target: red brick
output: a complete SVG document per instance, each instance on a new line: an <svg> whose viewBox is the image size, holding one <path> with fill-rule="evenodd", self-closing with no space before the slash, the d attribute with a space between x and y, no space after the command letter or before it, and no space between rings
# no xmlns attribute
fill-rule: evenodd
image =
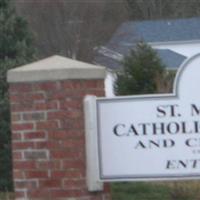
<svg viewBox="0 0 200 200"><path fill-rule="evenodd" d="M24 155L25 159L30 160L46 159L48 158L47 152L42 150L39 150L35 151L30 151L24 152Z"/></svg>
<svg viewBox="0 0 200 200"><path fill-rule="evenodd" d="M16 199L19 198L25 198L25 192L23 191L16 191L15 193L15 197Z"/></svg>
<svg viewBox="0 0 200 200"><path fill-rule="evenodd" d="M35 147L38 149L51 149L49 150L54 149L59 149L60 147L60 142L55 140L56 141L39 141L35 142Z"/></svg>
<svg viewBox="0 0 200 200"><path fill-rule="evenodd" d="M34 112L30 113L27 113L23 114L22 118L23 116L23 120L28 121L32 120L37 121L44 120L45 118L45 114L42 112Z"/></svg>
<svg viewBox="0 0 200 200"><path fill-rule="evenodd" d="M90 198L88 200L92 199L93 200L103 200L101 199L106 200L110 200L111 199L111 195L107 193L107 195L104 191L104 193L98 193L100 194L94 193L90 194Z"/></svg>
<svg viewBox="0 0 200 200"><path fill-rule="evenodd" d="M39 187L42 188L60 188L61 186L61 182L62 184L61 179L51 179L49 180L40 180L39 183Z"/></svg>
<svg viewBox="0 0 200 200"><path fill-rule="evenodd" d="M76 189L77 190L73 189L75 190L70 190L56 189L58 190L52 189L51 192L51 197L55 198L58 197L56 198L63 197L80 197L81 200L81 197L85 197L87 195L91 195L88 191L84 190Z"/></svg>
<svg viewBox="0 0 200 200"><path fill-rule="evenodd" d="M42 188L42 190L40 187L39 189L31 190L28 191L28 199L35 200L35 199L39 200L37 199L42 200L50 200L52 199L51 196L49 189Z"/></svg>
<svg viewBox="0 0 200 200"><path fill-rule="evenodd" d="M68 95L68 91L66 94L66 91L60 90L56 90L58 91L54 91L52 92L47 94L47 98L50 100L60 100L65 99Z"/></svg>
<svg viewBox="0 0 200 200"><path fill-rule="evenodd" d="M82 179L84 176L83 172L77 170L73 170L67 171L67 169L62 170L64 171L59 170L57 171L51 171L51 176L55 178L64 178L73 179L71 180L76 179Z"/></svg>
<svg viewBox="0 0 200 200"><path fill-rule="evenodd" d="M71 130L69 131L76 130L80 130L78 131L84 130L84 122L81 120L76 120L68 118L69 119L61 120L60 119L61 127L61 128L67 130L67 131Z"/></svg>
<svg viewBox="0 0 200 200"><path fill-rule="evenodd" d="M11 117L11 121L13 122L17 122L21 120L21 115L19 114L12 114Z"/></svg>
<svg viewBox="0 0 200 200"><path fill-rule="evenodd" d="M60 140L69 139L79 139L81 140L85 138L84 131L82 130L83 131L79 130L55 130L53 131L49 131L48 134L49 138L52 139Z"/></svg>
<svg viewBox="0 0 200 200"><path fill-rule="evenodd" d="M18 94L10 94L9 98L12 103L15 103L19 101L20 99Z"/></svg>
<svg viewBox="0 0 200 200"><path fill-rule="evenodd" d="M66 154L66 152L62 150L58 151L54 151L50 152L50 158L55 159L62 159L67 157ZM77 154L73 152L72 155L74 156Z"/></svg>
<svg viewBox="0 0 200 200"><path fill-rule="evenodd" d="M10 107L12 113L18 112L31 111L33 110L32 105L31 103L27 103L27 102L23 104L11 104Z"/></svg>
<svg viewBox="0 0 200 200"><path fill-rule="evenodd" d="M66 169L81 169L85 168L85 163L83 161L79 160L64 160L63 163L63 168Z"/></svg>
<svg viewBox="0 0 200 200"><path fill-rule="evenodd" d="M72 197L76 199L99 200L103 200L105 195L101 192L93 194L87 191L85 180L85 141L83 111L83 100L86 94L91 94L104 96L103 85L104 80L65 80L67 81L48 82L25 84L17 84L17 87L11 87L11 92L10 96L13 128L13 137L16 140L12 142L13 152L14 180L21 179L21 181L15 181L15 188L28 190L28 199L62 199ZM14 123L21 120L27 122L23 124ZM26 142L21 141L22 135ZM111 199L107 194L106 200Z"/></svg>
<svg viewBox="0 0 200 200"><path fill-rule="evenodd" d="M46 137L46 132L44 131L39 131L35 132L29 132L24 134L24 139L30 140L41 139L45 139Z"/></svg>
<svg viewBox="0 0 200 200"><path fill-rule="evenodd" d="M33 161L16 161L12 163L14 164L13 165L14 169L22 169L23 170L36 169L36 163Z"/></svg>
<svg viewBox="0 0 200 200"><path fill-rule="evenodd" d="M21 104L17 103L19 104L11 104L11 111L14 112L32 112L39 111L50 110L54 110L59 109L59 106L58 101L43 102L31 102L27 101L29 102L25 102Z"/></svg>
<svg viewBox="0 0 200 200"><path fill-rule="evenodd" d="M54 110L59 109L59 106L58 101L51 101L49 102L39 103L35 103L33 106L33 110L37 111L44 110Z"/></svg>
<svg viewBox="0 0 200 200"><path fill-rule="evenodd" d="M69 118L70 119L76 119L81 117L82 115L82 111L74 109L65 111L49 112L48 115L48 120L63 119Z"/></svg>
<svg viewBox="0 0 200 200"><path fill-rule="evenodd" d="M83 98L85 95L94 95L100 97L104 97L105 96L105 92L102 90L91 90L93 89L89 90L88 89L87 93L83 92L82 94Z"/></svg>
<svg viewBox="0 0 200 200"><path fill-rule="evenodd" d="M24 180L22 181L15 181L14 184L15 188L20 189L20 188L23 189L24 188L33 189L37 188L37 182L36 181Z"/></svg>
<svg viewBox="0 0 200 200"><path fill-rule="evenodd" d="M24 179L25 178L24 174L25 173L20 170L18 170L14 169L13 172L14 181L16 179Z"/></svg>
<svg viewBox="0 0 200 200"><path fill-rule="evenodd" d="M50 158L53 159L69 159L80 158L81 156L80 151L79 153L79 149L76 150L71 152L68 150L64 150L66 151L62 150L54 151L50 152Z"/></svg>
<svg viewBox="0 0 200 200"><path fill-rule="evenodd" d="M62 189L51 189L50 191L50 195L52 199L60 198L63 197L63 198L72 197L69 193L70 192Z"/></svg>
<svg viewBox="0 0 200 200"><path fill-rule="evenodd" d="M13 124L12 126L12 130L15 131L30 130L32 130L34 126L34 124L32 123L26 123L22 124Z"/></svg>
<svg viewBox="0 0 200 200"><path fill-rule="evenodd" d="M15 152L13 151L12 155L12 159L15 161L16 160L21 160L22 158L22 152Z"/></svg>
<svg viewBox="0 0 200 200"><path fill-rule="evenodd" d="M24 103L28 101L32 102L35 101L39 101L44 100L44 96L45 97L43 93L27 93L23 94L17 93L15 94L11 94L10 97L11 102L16 103L24 102Z"/></svg>
<svg viewBox="0 0 200 200"><path fill-rule="evenodd" d="M9 89L9 91L11 94L16 92L17 93L31 92L33 89L32 84L22 83L16 83L14 84L10 84Z"/></svg>
<svg viewBox="0 0 200 200"><path fill-rule="evenodd" d="M71 139L67 139L69 140L62 141L62 145L61 143L62 147L67 148L75 148L76 150L77 147L80 148L84 146L84 141L83 140Z"/></svg>
<svg viewBox="0 0 200 200"><path fill-rule="evenodd" d="M49 138L59 140L66 139L68 136L68 131L62 130L56 130L54 131L50 131L48 132Z"/></svg>
<svg viewBox="0 0 200 200"><path fill-rule="evenodd" d="M108 193L112 192L111 191L110 184L109 183L105 183L104 186L104 191Z"/></svg>
<svg viewBox="0 0 200 200"><path fill-rule="evenodd" d="M74 109L81 109L81 108L83 104L82 99L78 98L67 98L67 99L60 102L61 106L61 109L68 109L68 108L72 109L76 108Z"/></svg>
<svg viewBox="0 0 200 200"><path fill-rule="evenodd" d="M36 128L39 130L45 130L54 129L58 129L59 128L59 124L58 121L46 121L44 122L37 122L36 124Z"/></svg>
<svg viewBox="0 0 200 200"><path fill-rule="evenodd" d="M67 190L73 189L71 190L76 189L87 189L86 186L86 180L78 180L80 179L75 180L71 180L67 179L68 180L64 180L64 184L63 184L65 189L69 189Z"/></svg>
<svg viewBox="0 0 200 200"><path fill-rule="evenodd" d="M57 111L55 112L48 112L47 119L49 120L64 119L69 116L67 115L66 111Z"/></svg>
<svg viewBox="0 0 200 200"><path fill-rule="evenodd" d="M25 175L26 179L32 179L36 178L40 179L44 178L48 178L48 172L44 170L38 170L36 171L25 171Z"/></svg>
<svg viewBox="0 0 200 200"><path fill-rule="evenodd" d="M83 114L82 110L78 109L80 110L74 109L69 110L67 111L67 115L69 119L73 119L76 120L82 117L83 115Z"/></svg>
<svg viewBox="0 0 200 200"><path fill-rule="evenodd" d="M47 169L58 170L61 168L61 162L59 161L54 160L50 161L38 161L37 163L37 167L38 169L42 169L47 170Z"/></svg>
<svg viewBox="0 0 200 200"><path fill-rule="evenodd" d="M72 80L70 81L64 81L61 83L61 87L65 89L78 89L83 88L83 83L85 82L77 80Z"/></svg>
<svg viewBox="0 0 200 200"><path fill-rule="evenodd" d="M34 148L34 143L32 142L13 142L12 145L13 150L19 150L23 149Z"/></svg>
<svg viewBox="0 0 200 200"><path fill-rule="evenodd" d="M41 101L45 99L45 97L44 93L30 93L32 94L27 94L22 98L26 101L30 100L33 101Z"/></svg>
<svg viewBox="0 0 200 200"><path fill-rule="evenodd" d="M81 100L81 97L84 97L81 95L80 94L82 90L83 89L77 90L79 91L72 89L64 89L60 91L55 91L51 93L50 93L46 96L48 96L48 99L53 100L64 100L68 97L77 99ZM86 94L85 92L84 94Z"/></svg>
<svg viewBox="0 0 200 200"><path fill-rule="evenodd" d="M37 83L33 85L34 90L38 90L49 91L57 90L61 87L60 86L59 82L46 82L42 83Z"/></svg>
<svg viewBox="0 0 200 200"><path fill-rule="evenodd" d="M22 138L22 134L20 133L13 133L12 136L12 141L20 141Z"/></svg>
<svg viewBox="0 0 200 200"><path fill-rule="evenodd" d="M100 80L91 80L89 81L85 81L85 88L86 88L93 89L91 88L96 89L100 89L104 88L104 81Z"/></svg>

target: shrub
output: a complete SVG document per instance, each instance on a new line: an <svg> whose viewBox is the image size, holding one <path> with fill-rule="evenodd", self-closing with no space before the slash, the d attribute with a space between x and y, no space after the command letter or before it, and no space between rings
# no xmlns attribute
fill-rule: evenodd
<svg viewBox="0 0 200 200"><path fill-rule="evenodd" d="M35 50L32 46L32 37L28 29L26 21L22 18L17 16L14 9L11 4L15 1L5 0L0 0L0 62L0 190L3 191L12 189L12 175L11 152L11 144L10 123L8 93L8 85L6 81L6 75L8 70L31 61L35 58L34 54Z"/></svg>

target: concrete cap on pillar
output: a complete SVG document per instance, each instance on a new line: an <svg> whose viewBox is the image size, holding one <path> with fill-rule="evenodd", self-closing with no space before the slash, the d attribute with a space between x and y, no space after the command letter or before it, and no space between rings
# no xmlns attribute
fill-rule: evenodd
<svg viewBox="0 0 200 200"><path fill-rule="evenodd" d="M50 81L60 80L83 79L104 79L106 75L106 71L104 67L94 65L74 60L60 56L55 55L55 56L50 57L42 60L13 69L8 71L7 76L7 81L12 83L17 82L29 82Z"/></svg>

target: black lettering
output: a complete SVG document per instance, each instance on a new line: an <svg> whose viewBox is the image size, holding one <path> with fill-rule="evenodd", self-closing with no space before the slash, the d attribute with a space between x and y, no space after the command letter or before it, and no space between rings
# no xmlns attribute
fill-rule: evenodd
<svg viewBox="0 0 200 200"><path fill-rule="evenodd" d="M181 115L176 112L176 108L179 106L176 104L174 105L170 105L170 116L173 117L179 116Z"/></svg>
<svg viewBox="0 0 200 200"><path fill-rule="evenodd" d="M199 133L200 132L200 128L199 123L198 121L194 121L194 127L195 133Z"/></svg>
<svg viewBox="0 0 200 200"><path fill-rule="evenodd" d="M175 169L175 167L173 163L175 161L168 160L166 165L166 169Z"/></svg>
<svg viewBox="0 0 200 200"><path fill-rule="evenodd" d="M142 133L143 135L147 135L147 126L151 125L149 124L151 123L141 123L137 125L142 127Z"/></svg>
<svg viewBox="0 0 200 200"><path fill-rule="evenodd" d="M199 115L200 113L200 108L197 108L195 104L191 104L191 114L192 116Z"/></svg>
<svg viewBox="0 0 200 200"><path fill-rule="evenodd" d="M167 139L163 141L163 146L166 148L172 147L176 144L175 143L172 139Z"/></svg>
<svg viewBox="0 0 200 200"><path fill-rule="evenodd" d="M179 165L185 168L187 168L187 163L186 163L181 160L180 161L179 159L177 168L179 168Z"/></svg>
<svg viewBox="0 0 200 200"><path fill-rule="evenodd" d="M131 124L130 129L128 131L128 135L130 135L130 133L134 133L134 135L139 135L133 124Z"/></svg>
<svg viewBox="0 0 200 200"><path fill-rule="evenodd" d="M172 122L168 124L167 127L167 131L171 134L175 134L179 132L180 128L178 123L176 122Z"/></svg>
<svg viewBox="0 0 200 200"><path fill-rule="evenodd" d="M156 142L152 140L149 140L149 148L152 148L152 146L160 147L160 141L159 140Z"/></svg>
<svg viewBox="0 0 200 200"><path fill-rule="evenodd" d="M197 138L190 138L186 140L185 143L188 147L197 147L197 142L198 142Z"/></svg>
<svg viewBox="0 0 200 200"><path fill-rule="evenodd" d="M123 132L123 131L125 127L125 125L123 124L118 124L116 125L115 125L113 129L113 133L117 136L124 136L127 134Z"/></svg>
<svg viewBox="0 0 200 200"><path fill-rule="evenodd" d="M157 112L157 117L165 117L166 116L166 112L164 108L164 106L158 106L157 108L158 114Z"/></svg>
<svg viewBox="0 0 200 200"><path fill-rule="evenodd" d="M182 133L187 133L185 134L192 133L192 130L191 129L187 130L187 127L189 127L185 125L187 125L185 121L183 121L182 123L181 121Z"/></svg>
<svg viewBox="0 0 200 200"><path fill-rule="evenodd" d="M197 160L192 160L193 162L192 167L195 168L197 167Z"/></svg>
<svg viewBox="0 0 200 200"><path fill-rule="evenodd" d="M142 149L146 149L146 147L140 140L135 147L135 149L142 148Z"/></svg>
<svg viewBox="0 0 200 200"><path fill-rule="evenodd" d="M162 133L160 134L165 134L164 129L164 123L160 123L158 124L154 123L152 124L153 130L153 134L156 135Z"/></svg>

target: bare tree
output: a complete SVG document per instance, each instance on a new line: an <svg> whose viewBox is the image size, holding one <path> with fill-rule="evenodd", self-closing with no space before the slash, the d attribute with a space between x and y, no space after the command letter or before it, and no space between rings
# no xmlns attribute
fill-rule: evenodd
<svg viewBox="0 0 200 200"><path fill-rule="evenodd" d="M189 0L191 1L185 0L125 0L128 4L130 15L132 19L144 20L145 19L158 19L179 18L188 17L199 16L200 14L200 1L198 0Z"/></svg>
<svg viewBox="0 0 200 200"><path fill-rule="evenodd" d="M93 49L100 44L103 44L112 34L115 29L121 22L127 19L127 8L124 0L94 0L96 1L88 0L56 0L58 1L50 0L41 1L35 0L16 0L15 3L19 14L25 16L28 20L32 29L35 33L36 39L36 46L38 47L40 54L40 58L54 54L58 54L85 61L91 61L93 56Z"/></svg>
<svg viewBox="0 0 200 200"><path fill-rule="evenodd" d="M168 17L168 16L171 11L171 3L173 0L134 0L126 0L129 6L129 10L131 18L136 19L142 20L147 19L158 19Z"/></svg>

